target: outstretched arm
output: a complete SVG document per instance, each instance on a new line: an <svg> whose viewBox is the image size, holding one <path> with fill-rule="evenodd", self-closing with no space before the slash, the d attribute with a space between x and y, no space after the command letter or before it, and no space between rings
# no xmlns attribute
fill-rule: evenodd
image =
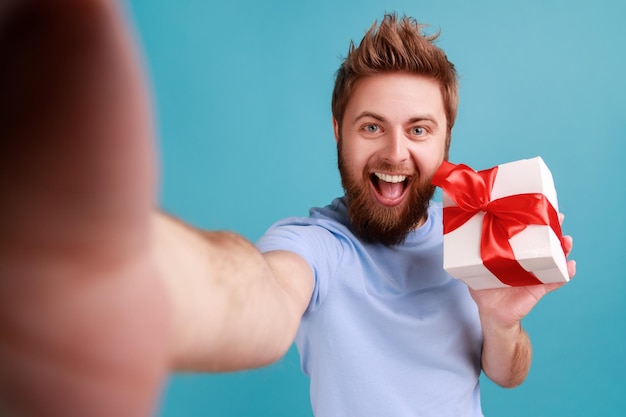
<svg viewBox="0 0 626 417"><path fill-rule="evenodd" d="M139 61L117 2L110 0L35 0L0 2L0 248L0 415L23 416L147 416L154 410L163 380L170 369L226 370L263 365L280 356L289 346L313 282L310 268L292 254L278 252L262 256L240 236L228 233L200 232L152 212L155 199L155 163L149 104Z"/></svg>
<svg viewBox="0 0 626 417"><path fill-rule="evenodd" d="M311 297L313 278L311 267L300 257L290 252L275 251L263 255L247 240L231 232L208 232L195 229L167 216L156 214L153 219L153 257L159 275L166 285L173 309L174 329L171 341L171 366L177 370L208 371L227 371L266 365L283 356L292 343L302 315Z"/></svg>
<svg viewBox="0 0 626 417"><path fill-rule="evenodd" d="M481 361L483 370L488 377L496 383L504 387L514 387L522 383L526 377L530 368L532 357L532 350L529 336L522 327L521 321L534 307L544 295L561 287L563 283L530 286L476 290L469 289L471 294L478 306L484 339L482 356ZM568 271L570 278L575 275L576 266L574 261L568 261ZM572 249L572 239L568 235L565 239L567 253Z"/></svg>

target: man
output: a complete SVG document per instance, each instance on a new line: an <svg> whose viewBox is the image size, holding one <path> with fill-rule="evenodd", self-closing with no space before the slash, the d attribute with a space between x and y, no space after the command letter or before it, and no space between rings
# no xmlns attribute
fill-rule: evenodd
<svg viewBox="0 0 626 417"><path fill-rule="evenodd" d="M481 368L493 381L508 388L522 383L532 362L529 336L521 329L521 320L541 297L561 284L530 287L472 291L442 271L442 244L441 205L431 202L434 190L429 180L447 155L457 109L457 82L455 70L442 51L433 44L436 37L421 35L421 26L414 20L387 14L378 27L372 26L357 48L353 44L337 75L332 102L334 130L337 142L339 170L346 195L325 208L313 209L308 218L288 219L277 224L259 241L259 249L277 258L295 251L310 267L292 271L292 280L314 281L313 293L296 337L304 371L311 377L311 397L315 415L481 416L478 380ZM574 263L570 263L570 275L574 273Z"/></svg>
<svg viewBox="0 0 626 417"><path fill-rule="evenodd" d="M515 386L523 380L530 364L530 343L519 322L553 285L471 292L441 270L440 206L431 203L430 177L447 154L456 108L456 79L452 66L412 20L387 16L351 52L339 71L333 99L333 116L345 197L305 218L287 220L274 226L258 243L263 255L237 234L199 231L164 215L151 214L154 184L149 112L138 66L117 6L106 0L39 1L2 10L5 23L0 34L0 118L0 191L5 198L0 219L0 409L4 415L93 415L140 416L149 413L167 370L225 371L261 366L280 358L296 337L305 370L310 376L315 415L481 415L477 382L480 369L502 386ZM434 67L437 77L423 69Z"/></svg>

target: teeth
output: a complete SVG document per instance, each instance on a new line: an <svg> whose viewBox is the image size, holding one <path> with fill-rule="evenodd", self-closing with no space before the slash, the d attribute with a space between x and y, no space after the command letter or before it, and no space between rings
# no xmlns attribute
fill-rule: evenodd
<svg viewBox="0 0 626 417"><path fill-rule="evenodd" d="M390 175L382 173L375 173L375 176L379 179L386 182L393 183L403 182L406 178L406 176L404 175Z"/></svg>

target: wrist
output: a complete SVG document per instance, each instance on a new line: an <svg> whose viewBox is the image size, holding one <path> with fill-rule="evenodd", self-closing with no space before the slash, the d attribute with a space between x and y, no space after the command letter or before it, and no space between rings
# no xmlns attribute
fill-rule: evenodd
<svg viewBox="0 0 626 417"><path fill-rule="evenodd" d="M488 337L492 336L500 338L517 338L523 331L521 321L507 321L501 320L496 317L484 314L479 314L479 316L484 336L484 337Z"/></svg>

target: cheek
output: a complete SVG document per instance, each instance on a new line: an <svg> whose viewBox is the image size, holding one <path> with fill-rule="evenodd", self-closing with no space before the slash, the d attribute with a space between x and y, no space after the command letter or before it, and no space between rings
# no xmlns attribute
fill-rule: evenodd
<svg viewBox="0 0 626 417"><path fill-rule="evenodd" d="M369 153L365 146L355 146L352 144L344 143L342 152L344 161L348 169L353 172L358 172L360 176L360 174L368 163L371 153Z"/></svg>
<svg viewBox="0 0 626 417"><path fill-rule="evenodd" d="M444 146L440 146L437 144L429 144L428 146L424 146L417 149L412 152L414 162L416 165L421 177L431 177L440 166L444 158L444 153L445 151Z"/></svg>

